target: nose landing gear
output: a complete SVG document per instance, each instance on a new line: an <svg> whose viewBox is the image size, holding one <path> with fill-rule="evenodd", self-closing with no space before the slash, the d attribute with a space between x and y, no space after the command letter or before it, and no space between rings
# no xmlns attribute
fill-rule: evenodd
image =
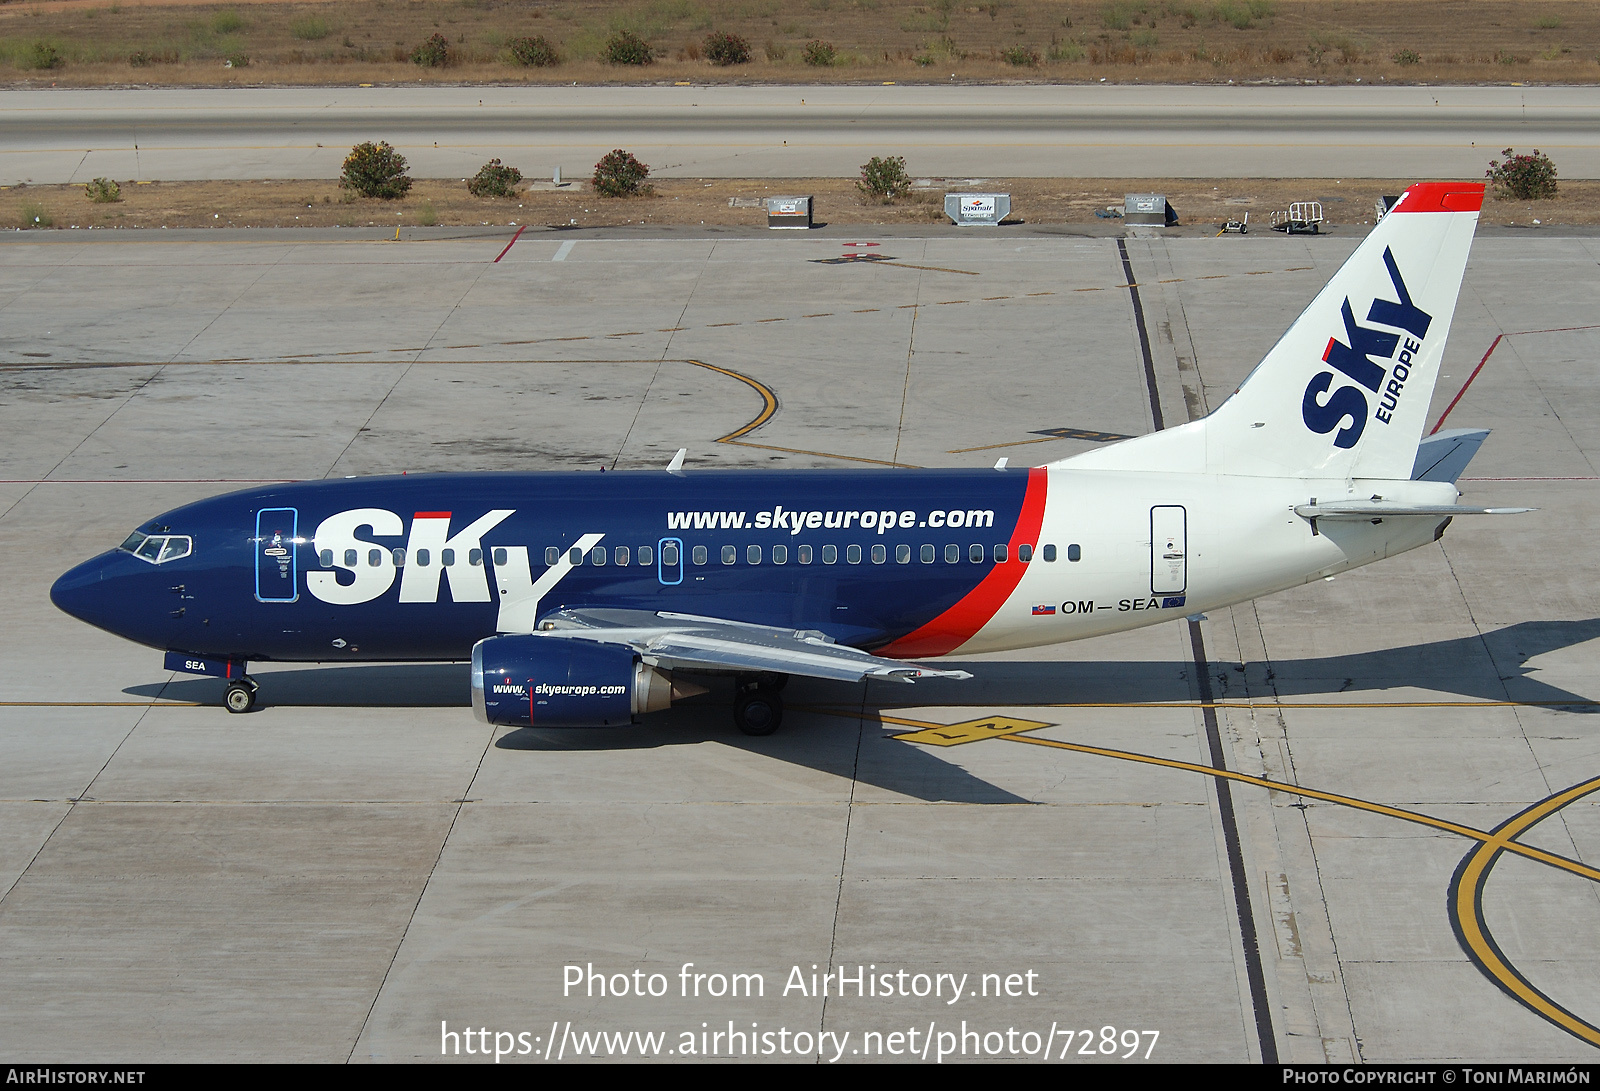
<svg viewBox="0 0 1600 1091"><path fill-rule="evenodd" d="M246 676L231 681L225 690L224 699L224 706L231 713L240 714L249 712L256 706L258 687L256 681Z"/></svg>

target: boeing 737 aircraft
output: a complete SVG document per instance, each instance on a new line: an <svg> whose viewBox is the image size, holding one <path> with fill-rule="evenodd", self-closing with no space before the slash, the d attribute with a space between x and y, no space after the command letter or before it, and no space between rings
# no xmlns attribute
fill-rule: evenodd
<svg viewBox="0 0 1600 1091"><path fill-rule="evenodd" d="M847 681L971 677L919 661L1051 644L1143 626L1249 600L1407 551L1437 539L1454 516L1526 510L1462 507L1455 483L1486 431L1421 436L1483 196L1482 184L1430 183L1410 187L1235 393L1209 417L1032 469L684 472L681 453L664 472L446 474L303 482L229 493L156 516L115 548L65 573L51 589L56 606L89 623L167 653L166 668L227 678L226 708L246 713L257 701L248 662L471 661L471 699L478 716L494 724L556 727L624 724L705 689L693 679L726 674L736 678L735 723L748 734L769 734L782 719L781 686L790 674Z"/></svg>

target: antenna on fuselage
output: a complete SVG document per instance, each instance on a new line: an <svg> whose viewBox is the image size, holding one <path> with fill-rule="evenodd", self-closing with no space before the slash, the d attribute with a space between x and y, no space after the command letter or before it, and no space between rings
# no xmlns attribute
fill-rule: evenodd
<svg viewBox="0 0 1600 1091"><path fill-rule="evenodd" d="M687 449L681 447L676 453L665 470L670 474L677 476L683 476L683 464Z"/></svg>

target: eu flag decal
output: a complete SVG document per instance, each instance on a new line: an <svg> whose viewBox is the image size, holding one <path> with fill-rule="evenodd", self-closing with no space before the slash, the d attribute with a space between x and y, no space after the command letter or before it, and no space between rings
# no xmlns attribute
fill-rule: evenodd
<svg viewBox="0 0 1600 1091"><path fill-rule="evenodd" d="M1162 609L1184 607L1186 596L1182 595L1176 596L1169 596L1162 599Z"/></svg>

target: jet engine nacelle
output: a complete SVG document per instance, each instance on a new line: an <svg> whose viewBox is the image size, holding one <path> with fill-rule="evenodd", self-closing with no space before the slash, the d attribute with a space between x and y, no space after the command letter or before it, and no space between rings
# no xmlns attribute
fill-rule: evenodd
<svg viewBox="0 0 1600 1091"><path fill-rule="evenodd" d="M472 703L478 719L501 726L596 727L630 724L637 715L668 708L673 698L706 691L699 687L674 686L670 674L647 665L633 649L621 645L532 635L505 635L483 639L474 646L472 656Z"/></svg>

